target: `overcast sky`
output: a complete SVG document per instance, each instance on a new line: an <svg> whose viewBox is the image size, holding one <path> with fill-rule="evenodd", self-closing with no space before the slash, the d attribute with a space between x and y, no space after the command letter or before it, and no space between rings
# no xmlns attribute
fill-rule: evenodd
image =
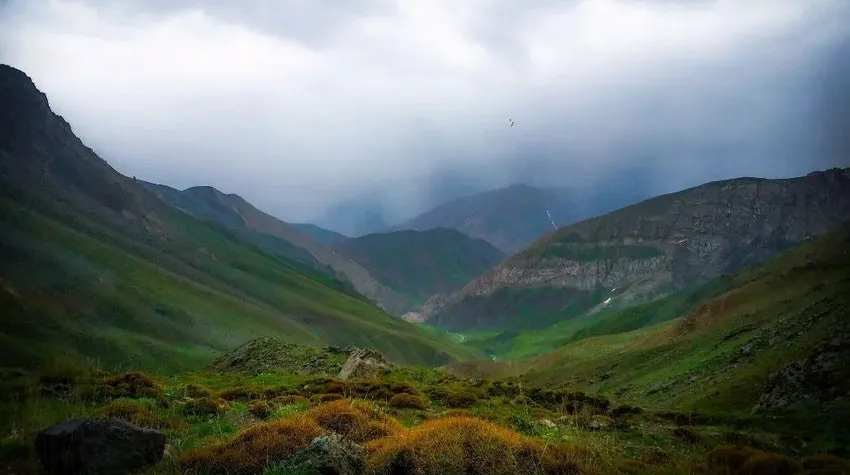
<svg viewBox="0 0 850 475"><path fill-rule="evenodd" d="M846 0L347 0L0 0L0 61L25 70L82 139L122 173L180 188L209 183L290 221L315 219L329 205L364 194L380 200L391 220L438 203L440 194L482 190L520 181L559 186L626 186L632 169L660 193L714 179L744 175L791 176L850 162L850 3Z"/></svg>

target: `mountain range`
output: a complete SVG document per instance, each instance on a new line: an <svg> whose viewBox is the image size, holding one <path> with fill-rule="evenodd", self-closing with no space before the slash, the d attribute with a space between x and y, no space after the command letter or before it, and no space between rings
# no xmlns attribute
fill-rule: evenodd
<svg viewBox="0 0 850 475"><path fill-rule="evenodd" d="M709 183L682 191L656 197L608 214L563 227L539 239L527 249L513 256L455 293L434 296L418 311L407 318L452 328L493 328L540 327L581 314L643 303L757 263L771 255L838 227L850 218L850 169L831 169L791 179L742 178Z"/></svg>
<svg viewBox="0 0 850 475"><path fill-rule="evenodd" d="M551 232L556 228L610 211L646 198L640 188L620 190L571 188L540 188L524 184L516 184L510 186L468 196L450 201L400 224L392 226L390 230L424 230L442 227L456 229L473 238L485 240L506 253L518 252L543 235Z"/></svg>

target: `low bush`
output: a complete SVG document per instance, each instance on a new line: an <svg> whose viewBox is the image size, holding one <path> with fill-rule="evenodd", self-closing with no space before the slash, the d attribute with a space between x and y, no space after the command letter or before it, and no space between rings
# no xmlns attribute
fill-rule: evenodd
<svg viewBox="0 0 850 475"><path fill-rule="evenodd" d="M188 401L183 407L183 414L189 416L196 416L203 417L214 416L226 412L229 408L228 402L221 398L205 397Z"/></svg>
<svg viewBox="0 0 850 475"><path fill-rule="evenodd" d="M316 403L320 403L318 404L344 399L344 396L342 394L334 393L327 393L325 394L318 394L311 396L310 401Z"/></svg>
<svg viewBox="0 0 850 475"><path fill-rule="evenodd" d="M478 401L478 396L476 393L469 391L458 391L456 392L448 392L442 399L443 405L449 408L468 408L474 405Z"/></svg>
<svg viewBox="0 0 850 475"><path fill-rule="evenodd" d="M219 445L192 450L181 457L180 463L184 468L194 472L212 475L252 475L261 473L269 466L285 460L298 451L308 446L313 439L323 434L324 430L313 420L309 418L281 420L255 425L237 435L232 441Z"/></svg>
<svg viewBox="0 0 850 475"><path fill-rule="evenodd" d="M422 397L406 393L399 393L394 395L389 402L390 407L404 409L414 409L423 410L429 408L429 403Z"/></svg>
<svg viewBox="0 0 850 475"><path fill-rule="evenodd" d="M219 396L223 399L229 401L245 401L263 399L265 395L265 391L261 388L245 386L239 386L227 389L221 392Z"/></svg>
<svg viewBox="0 0 850 475"><path fill-rule="evenodd" d="M422 475L432 475L453 473L469 475L548 474L582 474L570 450L564 446L547 446L543 441L527 438L506 428L475 418L459 417L432 419L415 428L369 442L366 446L368 471L373 474Z"/></svg>
<svg viewBox="0 0 850 475"><path fill-rule="evenodd" d="M145 398L160 399L164 397L164 391L162 387L148 375L140 372L129 372L110 376L105 378L102 385L97 390L97 394L102 397L111 399L126 398Z"/></svg>
<svg viewBox="0 0 850 475"><path fill-rule="evenodd" d="M208 397L212 397L213 393L209 389L202 386L193 384L188 384L185 388L184 392L186 397L195 398Z"/></svg>
<svg viewBox="0 0 850 475"><path fill-rule="evenodd" d="M406 382L401 381L391 382L390 388L391 392L395 394L400 394L402 393L414 395L418 395L420 393L413 386Z"/></svg>
<svg viewBox="0 0 850 475"><path fill-rule="evenodd" d="M342 399L314 407L307 411L306 416L314 419L322 428L348 438L356 442L361 443L399 432L402 428L401 424L397 421L380 413L371 404L361 401L350 401Z"/></svg>
<svg viewBox="0 0 850 475"><path fill-rule="evenodd" d="M115 400L95 412L96 415L106 418L123 420L144 428L163 429L179 429L186 428L187 424L182 419L171 419L157 415L150 405L140 400L125 399L123 400Z"/></svg>
<svg viewBox="0 0 850 475"><path fill-rule="evenodd" d="M271 405L277 406L294 404L303 403L307 402L307 398L303 396L299 395L285 395L283 396L279 396L269 401Z"/></svg>
<svg viewBox="0 0 850 475"><path fill-rule="evenodd" d="M256 400L249 403L247 409L250 414L260 419L266 419L272 415L274 411L270 404L268 402L260 400Z"/></svg>

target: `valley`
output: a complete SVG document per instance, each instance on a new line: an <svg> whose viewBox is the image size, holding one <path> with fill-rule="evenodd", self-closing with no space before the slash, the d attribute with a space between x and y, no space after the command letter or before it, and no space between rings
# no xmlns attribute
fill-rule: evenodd
<svg viewBox="0 0 850 475"><path fill-rule="evenodd" d="M595 199L591 208L578 206L575 191L518 185L448 202L400 226L351 237L309 223L291 223L259 209L240 196L204 184L181 190L123 175L81 141L24 72L0 64L0 462L6 473L91 473L104 463L103 473L228 475L359 474L676 474L849 473L850 372L850 169L835 168L786 179L743 178L714 182L638 202L637 191ZM151 443L110 446L103 434L120 433ZM550 206L560 225L557 230L534 214ZM106 448L101 453L78 446L90 442Z"/></svg>

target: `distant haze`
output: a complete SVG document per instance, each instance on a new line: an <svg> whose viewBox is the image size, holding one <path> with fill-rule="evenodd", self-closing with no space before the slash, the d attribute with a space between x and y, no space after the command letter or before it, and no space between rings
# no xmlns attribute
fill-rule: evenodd
<svg viewBox="0 0 850 475"><path fill-rule="evenodd" d="M850 7L848 0L571 0L403 0L310 0L123 0L0 0L0 61L26 71L83 140L122 173L179 188L207 184L241 197L289 222L324 221L351 214L391 224L451 198L520 181L542 186L644 187L647 195L671 191L710 180L745 175L775 177L799 175L812 170L850 164Z"/></svg>

